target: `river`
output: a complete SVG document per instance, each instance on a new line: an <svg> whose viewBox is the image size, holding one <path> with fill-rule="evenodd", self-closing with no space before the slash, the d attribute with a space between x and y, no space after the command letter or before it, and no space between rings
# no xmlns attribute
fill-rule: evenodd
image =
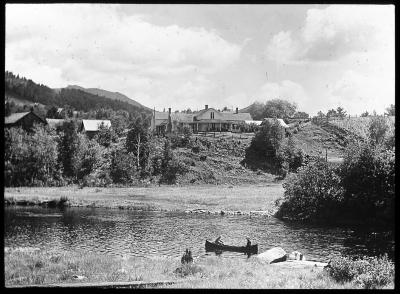
<svg viewBox="0 0 400 294"><path fill-rule="evenodd" d="M158 212L89 208L46 209L37 207L6 207L4 222L4 247L37 247L42 249L81 250L103 254L122 256L156 257L161 256L180 257L186 248L190 248L195 257L204 258L215 253L205 252L204 244L206 239L213 240L220 235L226 244L244 246L248 236L254 244L259 244L259 253L272 247L281 246L287 253L296 250L301 252L310 260L326 261L330 258L341 253L355 255L376 255L387 252L391 258L394 254L394 237L388 232L377 233L365 228L347 228L285 223L273 217L251 216L227 216L170 212ZM221 258L248 258L239 253L223 252Z"/></svg>

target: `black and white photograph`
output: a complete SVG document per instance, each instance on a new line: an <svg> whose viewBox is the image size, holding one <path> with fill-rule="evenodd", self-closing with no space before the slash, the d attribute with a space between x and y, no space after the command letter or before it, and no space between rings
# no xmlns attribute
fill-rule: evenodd
<svg viewBox="0 0 400 294"><path fill-rule="evenodd" d="M4 89L4 220L4 288L142 289L395 289L395 5L388 2L383 4L225 4L65 3L4 3L5 84Z"/></svg>

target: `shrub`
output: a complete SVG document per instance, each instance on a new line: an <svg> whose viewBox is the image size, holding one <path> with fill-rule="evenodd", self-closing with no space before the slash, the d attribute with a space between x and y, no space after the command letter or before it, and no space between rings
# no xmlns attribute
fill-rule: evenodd
<svg viewBox="0 0 400 294"><path fill-rule="evenodd" d="M242 162L254 169L260 168L261 169L268 170L275 173L280 171L282 162L278 155L278 151L280 148L281 142L283 137L283 133L278 122L276 121L273 123L266 121L257 132L251 142L250 146L246 149L245 153L245 157Z"/></svg>
<svg viewBox="0 0 400 294"><path fill-rule="evenodd" d="M301 149L297 148L296 147L293 138L290 136L285 145L282 145L277 154L277 156L280 162L281 162L281 166L284 171L285 175L288 172L296 172L297 169L303 165L304 157L303 151Z"/></svg>
<svg viewBox="0 0 400 294"><path fill-rule="evenodd" d="M4 179L6 185L19 186L24 185L28 186L33 185L54 185L61 177L60 167L58 165L58 154L57 145L54 133L42 126L36 125L31 132L27 132L20 128L13 128L5 130L5 158Z"/></svg>
<svg viewBox="0 0 400 294"><path fill-rule="evenodd" d="M353 281L358 284L367 289L373 289L382 287L391 283L394 281L394 265L388 258L386 254L380 257L364 257L353 260L348 257L338 256L340 257L334 257L331 261L328 270L329 274L338 282L348 282Z"/></svg>
<svg viewBox="0 0 400 294"><path fill-rule="evenodd" d="M136 167L135 156L131 153L127 152L124 147L117 147L112 150L110 156L110 176L113 182L116 183L126 184L132 182L135 176L136 171Z"/></svg>
<svg viewBox="0 0 400 294"><path fill-rule="evenodd" d="M276 215L281 218L287 218L295 220L312 220L316 219L335 220L335 218L340 211L340 207L343 200L343 190L340 184L340 179L335 168L323 161L319 160L311 163L298 169L297 174L289 174L283 186L285 190L283 199Z"/></svg>
<svg viewBox="0 0 400 294"><path fill-rule="evenodd" d="M348 147L348 151L340 168L340 173L342 180L342 185L345 190L346 205L348 213L359 217L360 218L380 216L393 223L394 219L395 176L395 154L394 150L388 150L379 145L375 145L367 143L353 143Z"/></svg>
<svg viewBox="0 0 400 294"><path fill-rule="evenodd" d="M164 148L163 155L161 162L161 175L160 182L171 184L177 183L176 182L176 178L178 174L181 174L187 171L188 169L184 163L180 158L176 158L173 154L170 143L167 139L164 144Z"/></svg>

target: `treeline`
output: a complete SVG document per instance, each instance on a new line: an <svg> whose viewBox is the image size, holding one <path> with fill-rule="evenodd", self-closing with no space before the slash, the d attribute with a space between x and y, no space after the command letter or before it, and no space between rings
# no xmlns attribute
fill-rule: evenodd
<svg viewBox="0 0 400 294"><path fill-rule="evenodd" d="M309 118L309 114L301 111L297 111L297 105L282 99L274 99L266 101L266 103L256 102L245 108L239 112L249 112L254 120L262 120L265 118L281 118L285 120L290 118L305 119Z"/></svg>
<svg viewBox="0 0 400 294"><path fill-rule="evenodd" d="M394 134L388 135L388 126L385 120L378 118L372 118L369 124L369 135L367 140L354 139L346 149L343 162L335 165L320 159L312 160L298 168L295 173L290 173L284 184L285 191L284 197L280 202L280 206L277 217L296 220L338 223L347 223L351 221L358 223L370 222L376 224L394 225L395 175L395 143Z"/></svg>
<svg viewBox="0 0 400 294"><path fill-rule="evenodd" d="M184 162L174 155L173 148L180 146L189 146L192 142L190 129L186 130L182 137L176 135L169 138L163 138L153 137L149 132L147 123L139 118L129 126L129 130L126 137L119 137L114 130L101 126L100 131L91 139L79 132L77 123L73 120L69 120L55 130L47 126L35 125L31 132L27 132L20 128L5 129L5 159L4 180L6 186L63 186L73 184L84 186L138 185L145 183L175 183L177 175L187 171L187 167Z"/></svg>
<svg viewBox="0 0 400 294"><path fill-rule="evenodd" d="M8 95L14 96L21 99L30 101L33 103L38 103L43 104L49 107L64 107L79 111L86 112L96 109L103 108L113 109L114 111L123 110L127 111L131 115L137 117L143 114L150 114L150 111L140 107L135 106L123 101L111 99L101 96L95 95L76 89L62 89L58 92L44 85L35 83L31 80L23 77L16 76L11 72L5 71L5 94Z"/></svg>

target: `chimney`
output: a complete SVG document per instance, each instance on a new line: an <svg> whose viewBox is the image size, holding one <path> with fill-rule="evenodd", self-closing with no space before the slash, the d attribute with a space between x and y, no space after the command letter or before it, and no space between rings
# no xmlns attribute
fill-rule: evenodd
<svg viewBox="0 0 400 294"><path fill-rule="evenodd" d="M236 107L236 114L238 114L238 107Z"/></svg>
<svg viewBox="0 0 400 294"><path fill-rule="evenodd" d="M208 109L208 105L205 105L205 109L207 110Z"/></svg>

